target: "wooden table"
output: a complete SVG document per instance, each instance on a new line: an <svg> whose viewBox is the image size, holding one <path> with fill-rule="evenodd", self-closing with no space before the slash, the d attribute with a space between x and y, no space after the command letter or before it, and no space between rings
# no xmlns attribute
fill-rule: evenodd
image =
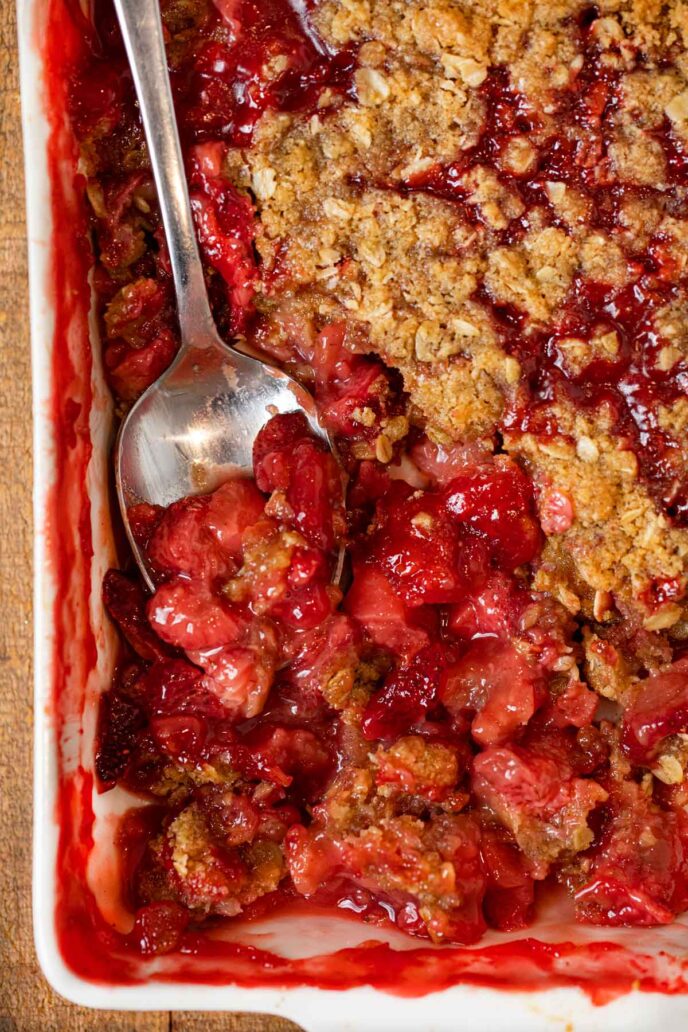
<svg viewBox="0 0 688 1032"><path fill-rule="evenodd" d="M32 718L31 546L32 538L31 495L30 363L27 300L27 278L15 18L15 0L0 1L0 786L0 1032L169 1032L284 1032L297 1027L279 1019L256 1016L167 1013L133 1014L86 1010L66 1003L49 988L37 966L31 928L31 754Z"/></svg>

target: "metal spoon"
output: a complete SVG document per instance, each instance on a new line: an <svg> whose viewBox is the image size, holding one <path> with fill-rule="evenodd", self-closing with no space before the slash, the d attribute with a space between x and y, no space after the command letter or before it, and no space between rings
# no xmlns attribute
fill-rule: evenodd
<svg viewBox="0 0 688 1032"><path fill-rule="evenodd" d="M158 0L114 0L139 102L170 256L179 316L181 346L173 363L133 406L122 424L116 446L115 467L118 498L131 547L148 587L153 591L154 584L144 557L132 535L128 517L128 507L143 502L165 506L185 496L201 493L232 475L244 475L252 470L252 448L256 435L272 414L303 410L314 432L332 446L319 422L312 398L295 380L282 371L236 351L220 339L210 309L193 222L167 68ZM341 558L334 579L340 578Z"/></svg>

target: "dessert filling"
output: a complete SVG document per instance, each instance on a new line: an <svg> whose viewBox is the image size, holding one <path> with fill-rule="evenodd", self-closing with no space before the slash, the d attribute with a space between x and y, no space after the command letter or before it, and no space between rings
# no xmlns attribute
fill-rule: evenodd
<svg viewBox="0 0 688 1032"><path fill-rule="evenodd" d="M124 818L119 841L127 860L126 900L136 916L131 941L146 954L173 950L186 928L261 913L299 897L439 942L475 943L488 927L508 931L528 927L543 886L563 885L580 921L613 926L667 924L688 907L688 7L678 0L563 0L539 5L525 0L160 0L196 225L217 325L227 339L285 368L311 391L336 448L337 461L296 413L269 419L255 442L253 475L161 509L139 504L129 516L156 578L148 596L128 554L104 579L104 603L122 635L115 682L102 698L96 761L101 788L123 785L150 803ZM83 27L90 54L71 84L71 113L91 215L104 366L120 416L172 361L179 341L168 256L130 74L109 0L95 0ZM332 583L340 548L348 553L348 577Z"/></svg>

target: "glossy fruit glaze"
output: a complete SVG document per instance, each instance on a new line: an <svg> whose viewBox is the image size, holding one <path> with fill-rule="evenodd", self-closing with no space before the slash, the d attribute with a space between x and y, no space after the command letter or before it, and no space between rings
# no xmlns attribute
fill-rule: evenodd
<svg viewBox="0 0 688 1032"><path fill-rule="evenodd" d="M609 924L665 924L686 907L685 826L680 788L647 796L629 764L649 764L666 736L686 726L686 683L680 658L667 673L649 679L618 732L594 718L598 701L584 684L564 685L555 675L571 649L569 620L553 603L527 590L520 572L538 556L542 540L528 479L514 461L461 449L445 454L414 429L402 446L386 438L398 462L359 459L362 448L407 410L398 378L377 360L350 349L346 325L325 324L302 351L322 417L335 436L350 484L346 514L337 507L339 471L296 419L272 420L256 442L254 481L230 482L211 495L136 514L137 533L157 569L158 589L149 600L132 576L111 570L104 583L105 602L125 641L115 684L102 702L96 770L101 791L118 781L156 804L130 814L120 827L121 897L134 916L130 932L114 931L99 913L85 878L93 831L92 780L82 769L64 775L61 787L58 931L65 956L84 977L129 983L146 977L142 956L170 955L163 977L249 984L347 986L366 982L394 992L424 993L461 981L529 988L570 983L585 985L599 1003L639 981L642 989L685 990L681 970L613 945L551 947L527 939L492 948L396 953L383 945L294 962L204 936L219 920L291 905L297 896L440 942L475 943L486 927L514 931L529 924L539 883L555 874L572 886L580 919ZM96 288L104 311L106 371L123 404L137 396L169 360L176 345L168 266L147 171L121 171L142 141L110 10L97 4L97 36L73 8L54 3L51 28L65 46L47 51L55 237L70 243L56 263L55 423L61 478L51 500L53 553L56 558L56 708L62 720L75 700L64 691L68 662L84 676L96 665L95 639L72 593L81 582L85 593L93 549L84 474L89 461L90 357L86 327L86 220L58 169L77 154L61 115L67 99L81 145L100 139L97 174L88 184L98 237ZM310 110L320 89L348 91L352 55L324 57L290 12L246 4L251 103L221 92L226 61L212 54L210 66L175 69L197 218L218 316L227 329L248 328L259 344L262 324L251 308L255 278L248 203L220 174L226 150L265 107ZM328 579L339 541L349 543L354 577L343 605ZM295 62L264 89L256 70L276 38ZM222 122L209 129L196 76L209 76ZM561 863L575 837L591 832L583 868ZM232 50L233 19L218 5L226 45ZM639 851L630 847L647 827L653 840ZM354 416L363 407L374 413L369 427ZM512 829L525 825L530 834L517 844ZM121 269L133 267L136 274L121 287ZM75 77L65 99L65 68ZM192 958L213 962L201 971Z"/></svg>

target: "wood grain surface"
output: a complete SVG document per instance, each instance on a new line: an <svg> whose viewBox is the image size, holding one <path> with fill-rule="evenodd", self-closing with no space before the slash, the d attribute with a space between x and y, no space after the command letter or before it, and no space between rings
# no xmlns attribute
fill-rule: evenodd
<svg viewBox="0 0 688 1032"><path fill-rule="evenodd" d="M30 371L27 278L15 18L15 0L0 0L0 1032L193 1032L287 1032L297 1027L279 1019L252 1015L163 1013L134 1014L87 1010L68 1004L49 988L36 962L31 927L31 774L32 706L31 565L31 464Z"/></svg>

